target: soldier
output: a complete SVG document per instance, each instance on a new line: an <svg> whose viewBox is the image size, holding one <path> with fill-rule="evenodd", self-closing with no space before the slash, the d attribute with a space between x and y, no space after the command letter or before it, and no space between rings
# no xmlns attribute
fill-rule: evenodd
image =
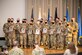
<svg viewBox="0 0 82 55"><path fill-rule="evenodd" d="M40 40L42 46L43 44L43 40L42 42L43 37L42 33L43 25L43 19L41 18L40 23L41 29L40 33L41 35L40 34L41 38L41 42Z"/></svg>
<svg viewBox="0 0 82 55"><path fill-rule="evenodd" d="M73 41L76 46L77 46L77 39L78 29L78 25L76 21L75 23L75 18L72 18L70 23L73 29L73 34L72 32L73 37Z"/></svg>
<svg viewBox="0 0 82 55"><path fill-rule="evenodd" d="M33 47L34 39L34 35L33 37L34 33L34 26L31 20L28 27L28 46L29 44L31 49Z"/></svg>
<svg viewBox="0 0 82 55"><path fill-rule="evenodd" d="M13 48L9 51L8 55L24 55L24 51L22 49L18 48L18 43L19 42L15 41L13 43Z"/></svg>
<svg viewBox="0 0 82 55"><path fill-rule="evenodd" d="M35 42L39 44L40 46L41 35L40 37L41 34L40 33L41 29L40 22L39 19L35 25Z"/></svg>
<svg viewBox="0 0 82 55"><path fill-rule="evenodd" d="M53 19L50 24L49 31L49 33L50 37L49 35L50 43L51 48L54 48L55 45L54 45L56 41L56 38L54 33L55 29L55 23Z"/></svg>
<svg viewBox="0 0 82 55"><path fill-rule="evenodd" d="M36 44L34 45L35 49L34 50L33 48L32 55L46 55L44 49L38 46L40 45Z"/></svg>
<svg viewBox="0 0 82 55"><path fill-rule="evenodd" d="M60 25L59 24L60 18L56 18L55 23L56 26Z"/></svg>
<svg viewBox="0 0 82 55"><path fill-rule="evenodd" d="M20 24L20 19L18 17L17 22L15 25L15 27L16 39L18 42L19 44L20 42L20 28L21 22Z"/></svg>
<svg viewBox="0 0 82 55"><path fill-rule="evenodd" d="M35 19L31 18L31 22L34 22L34 20Z"/></svg>
<svg viewBox="0 0 82 55"><path fill-rule="evenodd" d="M24 20L26 24L27 28L26 26L26 34L27 40L26 38L26 43L28 46L28 27L29 25L26 18L24 18Z"/></svg>
<svg viewBox="0 0 82 55"><path fill-rule="evenodd" d="M15 33L15 26L14 19L12 17L11 20L9 28L9 32L8 36L10 48L13 44L13 40L14 42L16 40Z"/></svg>
<svg viewBox="0 0 82 55"><path fill-rule="evenodd" d="M35 27L35 23L33 17L31 20L32 25ZM33 35L33 44L35 41L35 34L34 32ZM35 28L34 27L34 31L35 33Z"/></svg>
<svg viewBox="0 0 82 55"><path fill-rule="evenodd" d="M66 28L67 24L66 17L64 16L62 24L63 28L62 33L63 31L64 43L64 47L65 47L67 43L66 42L67 30L67 26Z"/></svg>
<svg viewBox="0 0 82 55"><path fill-rule="evenodd" d="M56 36L57 40L56 38L57 45L57 49L63 49L64 45L64 42L63 44L64 39L62 29L63 29L62 22L60 20L59 23L56 27Z"/></svg>
<svg viewBox="0 0 82 55"><path fill-rule="evenodd" d="M6 22L3 26L3 31L5 34L6 45L8 46L9 44L8 33L9 35L9 28L11 20L9 17L7 20L7 24Z"/></svg>
<svg viewBox="0 0 82 55"><path fill-rule="evenodd" d="M67 24L67 33L66 40L67 44L68 42L72 42L72 30L73 30L69 22Z"/></svg>
<svg viewBox="0 0 82 55"><path fill-rule="evenodd" d="M43 28L42 32L43 38L42 37L44 47L46 48L47 44L48 46L48 42L49 34L48 36L49 32L49 26L47 20L46 20L43 25L44 25Z"/></svg>
<svg viewBox="0 0 82 55"><path fill-rule="evenodd" d="M23 18L20 30L20 41L21 47L22 49L24 44L24 48L26 48L27 36L26 32L27 30L27 26L25 18L24 20Z"/></svg>

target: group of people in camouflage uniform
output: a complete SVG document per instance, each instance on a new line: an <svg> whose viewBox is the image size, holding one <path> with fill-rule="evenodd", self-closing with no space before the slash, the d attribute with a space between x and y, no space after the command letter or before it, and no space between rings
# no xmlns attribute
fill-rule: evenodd
<svg viewBox="0 0 82 55"><path fill-rule="evenodd" d="M6 22L3 26L3 30L5 34L6 44L11 47L12 47L13 43L15 40L19 41L20 46L23 47L23 45L25 49L26 47L27 42L26 44L27 41L27 36L26 32L27 30L27 26L28 26L26 22L26 19L23 19L21 24L20 22L20 19L17 19L17 23L14 23L14 19L12 18L8 18L7 23Z"/></svg>
<svg viewBox="0 0 82 55"><path fill-rule="evenodd" d="M34 18L33 20L32 18L28 24L27 19L22 19L22 23L20 23L20 19L17 19L17 23L14 23L14 19L12 18L8 18L7 23L6 22L3 26L3 30L5 34L5 38L8 45L9 46L11 47L12 46L12 42L16 40L19 41L19 44L22 49L24 47L25 49L28 45L29 46L32 48L34 43L39 43L37 44L42 45L46 48L47 48L51 49L49 48L56 49L63 49L66 45L68 42L74 42L76 46L77 44L77 40L78 26L77 22L75 22L75 18L71 18L71 21L69 22L66 21L66 17L65 17L61 20L60 18L56 18L55 22L53 19L52 20L51 18L49 23L47 19L36 20L38 21L34 22Z"/></svg>

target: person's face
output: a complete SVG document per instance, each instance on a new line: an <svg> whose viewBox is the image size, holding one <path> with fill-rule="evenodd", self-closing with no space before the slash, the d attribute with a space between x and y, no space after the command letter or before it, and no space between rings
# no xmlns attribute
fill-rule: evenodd
<svg viewBox="0 0 82 55"><path fill-rule="evenodd" d="M19 21L21 20L17 20L17 23L21 22Z"/></svg>
<svg viewBox="0 0 82 55"><path fill-rule="evenodd" d="M66 25L69 26L69 24Z"/></svg>
<svg viewBox="0 0 82 55"><path fill-rule="evenodd" d="M11 23L13 23L14 19L15 18L11 18Z"/></svg>
<svg viewBox="0 0 82 55"><path fill-rule="evenodd" d="M25 20L24 23L27 23L27 20Z"/></svg>
<svg viewBox="0 0 82 55"><path fill-rule="evenodd" d="M22 21L22 23L25 23L25 21Z"/></svg>
<svg viewBox="0 0 82 55"><path fill-rule="evenodd" d="M34 20L31 20L31 22L34 22Z"/></svg>
<svg viewBox="0 0 82 55"><path fill-rule="evenodd" d="M10 23L10 20L6 21L9 23Z"/></svg>
<svg viewBox="0 0 82 55"><path fill-rule="evenodd" d="M71 22L73 22L73 19L71 19Z"/></svg>
<svg viewBox="0 0 82 55"><path fill-rule="evenodd" d="M44 23L47 24L47 22Z"/></svg>
<svg viewBox="0 0 82 55"><path fill-rule="evenodd" d="M65 17L63 20L66 21Z"/></svg>
<svg viewBox="0 0 82 55"><path fill-rule="evenodd" d="M61 23L58 24L61 25Z"/></svg>
<svg viewBox="0 0 82 55"><path fill-rule="evenodd" d="M71 18L71 22L75 22L75 18Z"/></svg>
<svg viewBox="0 0 82 55"><path fill-rule="evenodd" d="M54 24L54 22L51 23Z"/></svg>
<svg viewBox="0 0 82 55"><path fill-rule="evenodd" d="M41 24L43 21L40 21Z"/></svg>
<svg viewBox="0 0 82 55"><path fill-rule="evenodd" d="M13 22L13 20L11 20L11 25Z"/></svg>
<svg viewBox="0 0 82 55"><path fill-rule="evenodd" d="M13 21L10 22L13 23Z"/></svg>

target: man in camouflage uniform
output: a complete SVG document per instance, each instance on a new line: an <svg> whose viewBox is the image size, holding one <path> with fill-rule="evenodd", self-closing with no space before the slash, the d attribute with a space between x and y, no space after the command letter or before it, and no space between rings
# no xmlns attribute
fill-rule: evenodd
<svg viewBox="0 0 82 55"><path fill-rule="evenodd" d="M5 36L6 44L9 45L9 41L8 36L9 32L9 28L11 20L9 17L7 20L7 24L6 22L3 26L3 31L5 34Z"/></svg>
<svg viewBox="0 0 82 55"><path fill-rule="evenodd" d="M27 30L27 24L25 19L23 19L22 22L20 30L20 43L22 49L24 44L24 48L26 48L27 36L26 32Z"/></svg>
<svg viewBox="0 0 82 55"><path fill-rule="evenodd" d="M35 23L33 18L32 17L31 22L33 24L34 28L33 26L34 30L35 33L35 28L34 27L35 27ZM35 34L34 32L33 35L33 44L35 41Z"/></svg>
<svg viewBox="0 0 82 55"><path fill-rule="evenodd" d="M45 49L48 44L48 40L49 34L48 36L49 32L49 26L47 20L46 20L43 25L44 25L43 28L42 32L43 38L42 37L44 48L45 46Z"/></svg>
<svg viewBox="0 0 82 55"><path fill-rule="evenodd" d="M78 25L76 21L75 23L75 18L72 18L70 24L71 25L73 29L73 34L72 32L73 37L73 41L76 46L77 44L77 40L78 42L77 38L78 30Z"/></svg>
<svg viewBox="0 0 82 55"><path fill-rule="evenodd" d="M67 44L68 42L72 42L72 32L73 30L69 22L67 24L67 33L66 40Z"/></svg>
<svg viewBox="0 0 82 55"><path fill-rule="evenodd" d="M9 28L9 32L8 36L10 48L13 44L13 40L14 42L16 40L15 33L15 25L14 20L15 19L11 18L11 22Z"/></svg>
<svg viewBox="0 0 82 55"><path fill-rule="evenodd" d="M62 24L63 30L62 29L64 40L64 47L65 47L67 43L66 42L67 30L66 32L67 28L67 26L66 28L67 24L66 17L64 16Z"/></svg>
<svg viewBox="0 0 82 55"><path fill-rule="evenodd" d="M33 55L46 55L44 50L45 49L38 46L40 45L36 44L34 45L35 49L33 49L32 54Z"/></svg>
<svg viewBox="0 0 82 55"><path fill-rule="evenodd" d="M54 32L55 34L54 30L55 32L55 24L54 20L51 20L51 22L49 28L49 33L50 37L49 35L50 43L51 48L54 48L56 43L56 38Z"/></svg>
<svg viewBox="0 0 82 55"><path fill-rule="evenodd" d="M41 27L39 19L35 25L35 43L38 43L40 45L41 36L39 35L41 35L40 30L41 32Z"/></svg>
<svg viewBox="0 0 82 55"><path fill-rule="evenodd" d="M43 39L42 41L43 37L42 33L43 27L43 19L41 19L40 22L41 29L40 34L41 37L40 44L43 45Z"/></svg>
<svg viewBox="0 0 82 55"><path fill-rule="evenodd" d="M9 51L8 55L24 55L24 51L22 49L18 48L18 43L19 42L15 41L13 43L13 48Z"/></svg>
<svg viewBox="0 0 82 55"><path fill-rule="evenodd" d="M29 25L26 18L24 18L24 20L26 24L27 28L26 26L26 37L27 35L26 43L28 46L28 27Z"/></svg>
<svg viewBox="0 0 82 55"><path fill-rule="evenodd" d="M31 20L28 27L28 44L30 47L31 49L33 47L34 41L34 26Z"/></svg>
<svg viewBox="0 0 82 55"><path fill-rule="evenodd" d="M56 36L57 40L56 38L57 44L57 49L63 49L64 45L63 41L64 43L64 39L62 29L63 29L62 22L60 20L58 25L56 25Z"/></svg>
<svg viewBox="0 0 82 55"><path fill-rule="evenodd" d="M15 27L16 39L18 42L19 44L20 42L20 28L21 22L20 24L20 19L17 19L17 24L16 22Z"/></svg>

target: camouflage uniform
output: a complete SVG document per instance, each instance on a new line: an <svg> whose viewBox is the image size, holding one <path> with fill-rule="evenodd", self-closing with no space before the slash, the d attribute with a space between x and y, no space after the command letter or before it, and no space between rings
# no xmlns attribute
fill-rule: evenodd
<svg viewBox="0 0 82 55"><path fill-rule="evenodd" d="M30 22L28 28L28 45L30 45L30 47L33 47L34 41L34 35L33 37L34 33L34 26L32 22Z"/></svg>
<svg viewBox="0 0 82 55"><path fill-rule="evenodd" d="M6 45L9 45L9 41L8 37L9 31L10 22L10 18L8 18L7 23L6 22L3 26L3 31L5 34Z"/></svg>
<svg viewBox="0 0 82 55"><path fill-rule="evenodd" d="M17 40L16 39L15 34L15 25L14 20L15 19L11 18L11 22L9 28L9 32L8 36L10 48L13 44L12 45L13 41Z"/></svg>
<svg viewBox="0 0 82 55"><path fill-rule="evenodd" d="M32 51L32 55L45 55L44 49L39 47L39 49L35 49Z"/></svg>
<svg viewBox="0 0 82 55"><path fill-rule="evenodd" d="M63 27L63 31L62 29L64 40L64 48L67 44L66 40L67 32L67 26L66 28L67 24L66 17L64 17L62 25Z"/></svg>
<svg viewBox="0 0 82 55"><path fill-rule="evenodd" d="M8 55L24 55L24 51L21 49L17 47L14 47L14 48L10 50Z"/></svg>
<svg viewBox="0 0 82 55"><path fill-rule="evenodd" d="M77 40L78 42L77 38L78 30L78 25L76 21L75 23L75 18L72 18L70 24L73 29L73 34L72 32L73 37L73 41L76 46L77 44Z"/></svg>
<svg viewBox="0 0 82 55"><path fill-rule="evenodd" d="M44 25L43 28L42 32L43 38L42 37L44 47L46 47L47 44L48 46L48 40L49 34L48 36L49 32L49 26L46 20L45 23L42 25Z"/></svg>
<svg viewBox="0 0 82 55"><path fill-rule="evenodd" d="M43 20L40 20L40 24L41 28L40 35L41 39L40 42L42 46L43 44L43 37L42 33L43 27Z"/></svg>
<svg viewBox="0 0 82 55"><path fill-rule="evenodd" d="M55 34L54 30L55 32L55 25L54 21L51 21L49 29L49 33L50 37L49 35L50 43L51 48L55 47L56 42L56 38L54 32Z"/></svg>
<svg viewBox="0 0 82 55"><path fill-rule="evenodd" d="M72 42L72 26L71 28L69 21L67 24L67 38L66 36L67 43L70 42Z"/></svg>
<svg viewBox="0 0 82 55"><path fill-rule="evenodd" d="M20 27L21 25L20 20L17 20L17 23L15 25L15 29L16 39L20 44Z"/></svg>
<svg viewBox="0 0 82 55"><path fill-rule="evenodd" d="M33 44L35 41L35 35L34 31L35 33L35 28L32 29L34 29L33 34ZM35 24L34 19L31 19L31 21L34 27L35 27Z"/></svg>
<svg viewBox="0 0 82 55"><path fill-rule="evenodd" d="M63 44L64 39L62 30L63 28L62 23L59 22L58 26L57 24L56 27L56 36L57 40L56 38L57 45L57 49L63 48L64 42Z"/></svg>
<svg viewBox="0 0 82 55"><path fill-rule="evenodd" d="M39 21L37 21L37 23L35 25L35 43L38 43L40 45L41 36L39 35L41 35L40 30L41 32L41 26Z"/></svg>
<svg viewBox="0 0 82 55"><path fill-rule="evenodd" d="M64 18L63 21L62 25L63 25L65 29L67 25L67 23L66 18Z"/></svg>
<svg viewBox="0 0 82 55"><path fill-rule="evenodd" d="M20 42L22 49L24 44L24 48L26 48L27 42L27 33L26 35L27 28L27 24L25 20L23 19L20 30Z"/></svg>
<svg viewBox="0 0 82 55"><path fill-rule="evenodd" d="M26 28L26 38L27 36L26 40L26 44L28 45L28 27L29 25L26 18L24 18L24 22L25 21L27 27Z"/></svg>

